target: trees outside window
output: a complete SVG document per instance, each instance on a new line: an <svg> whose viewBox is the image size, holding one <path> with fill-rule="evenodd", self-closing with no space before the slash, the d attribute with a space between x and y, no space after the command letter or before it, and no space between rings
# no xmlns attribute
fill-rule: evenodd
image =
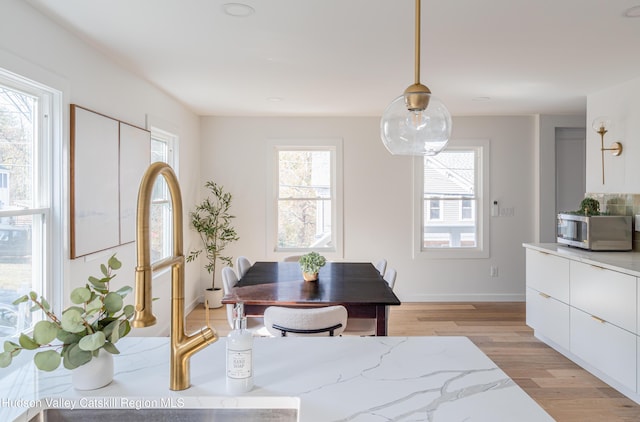
<svg viewBox="0 0 640 422"><path fill-rule="evenodd" d="M26 330L38 317L36 313L33 319L25 304L13 305L14 300L32 290L45 295L51 284L53 260L61 260L60 244L53 245L54 206L58 203L53 200L54 185L53 167L53 151L60 151L53 143L53 126L60 127L59 108L54 106L60 99L59 92L0 69L0 337L9 337Z"/></svg>
<svg viewBox="0 0 640 422"><path fill-rule="evenodd" d="M341 253L342 224L341 177L341 140L330 140L326 141L272 142L271 168L273 201L268 204L268 215L274 226L269 227L268 239L275 252L303 252L313 250Z"/></svg>

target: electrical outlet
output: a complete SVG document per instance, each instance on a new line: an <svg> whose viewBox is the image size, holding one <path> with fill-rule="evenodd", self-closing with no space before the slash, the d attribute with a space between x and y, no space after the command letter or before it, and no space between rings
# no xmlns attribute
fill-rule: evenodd
<svg viewBox="0 0 640 422"><path fill-rule="evenodd" d="M490 269L490 277L498 277L498 267L496 266L491 266Z"/></svg>
<svg viewBox="0 0 640 422"><path fill-rule="evenodd" d="M635 231L640 232L640 215L635 215Z"/></svg>

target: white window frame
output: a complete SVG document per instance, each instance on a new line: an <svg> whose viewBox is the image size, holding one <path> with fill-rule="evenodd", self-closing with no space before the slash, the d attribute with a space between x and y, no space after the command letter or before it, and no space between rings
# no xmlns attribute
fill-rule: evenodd
<svg viewBox="0 0 640 422"><path fill-rule="evenodd" d="M37 249L35 244L32 256L32 289L48 299L54 313L60 313L62 309L62 294L65 288L63 257L65 252L64 246L63 219L67 212L63 199L64 189L68 181L65 176L68 170L63 155L65 144L63 136L63 92L48 85L0 68L0 83L11 88L38 97L38 122L34 153L34 203L31 209L25 210L1 212L2 216L33 215L33 238L41 237L42 243ZM46 72L35 72L48 83L52 80L58 85L67 86L59 80ZM41 218L41 225L35 226L37 218ZM18 327L21 332L25 331L25 327ZM32 323L38 322L35 318ZM19 60L11 57L11 60Z"/></svg>
<svg viewBox="0 0 640 422"><path fill-rule="evenodd" d="M151 142L157 141L166 143L167 149L167 159L165 162L173 168L174 172L179 180L178 161L178 135L169 131L160 128L151 123L147 123L148 129L151 133ZM159 202L154 200L154 204L165 203L169 205L169 212L164 218L164 226L170 228L165 233L163 237L163 257L169 257L173 252L173 233L172 216L171 199L168 190L166 200ZM161 271L154 274L154 278L160 275L167 271Z"/></svg>
<svg viewBox="0 0 640 422"><path fill-rule="evenodd" d="M314 250L320 252L330 260L343 259L343 146L343 140L339 138L329 138L325 139L271 139L266 142L268 162L267 193L266 214L267 218L266 231L266 253L269 258L279 260L288 255L301 254ZM277 247L278 235L278 188L279 152L283 150L314 150L331 151L332 206L332 240L333 246L328 248L281 248Z"/></svg>
<svg viewBox="0 0 640 422"><path fill-rule="evenodd" d="M476 167L476 189L477 205L476 210L478 238L476 247L454 248L423 248L424 212L424 156L414 157L413 164L414 191L413 200L413 259L438 259L489 258L490 254L489 240L490 226L489 212L490 160L490 140L450 140L447 149L451 150L456 149L464 150L473 149L477 150Z"/></svg>

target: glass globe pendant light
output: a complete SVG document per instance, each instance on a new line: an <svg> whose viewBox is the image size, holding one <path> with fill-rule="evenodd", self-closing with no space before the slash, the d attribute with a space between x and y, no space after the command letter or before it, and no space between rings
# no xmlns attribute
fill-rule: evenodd
<svg viewBox="0 0 640 422"><path fill-rule="evenodd" d="M442 102L432 95L428 87L420 83L420 6L421 0L415 0L416 15L415 20L415 83L410 86L385 109L381 121L381 137L384 144L391 154L398 155L436 155L444 149L450 137L452 124L450 113Z"/></svg>

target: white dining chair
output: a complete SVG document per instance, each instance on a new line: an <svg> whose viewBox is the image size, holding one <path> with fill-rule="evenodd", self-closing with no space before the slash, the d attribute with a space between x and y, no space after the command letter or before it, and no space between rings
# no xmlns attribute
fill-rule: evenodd
<svg viewBox="0 0 640 422"><path fill-rule="evenodd" d="M244 256L239 256L236 261L236 266L237 274L239 279L242 278L251 266L252 264L250 260Z"/></svg>
<svg viewBox="0 0 640 422"><path fill-rule="evenodd" d="M348 318L347 323L347 327L342 335L363 336L376 336L376 318ZM387 269L383 278L392 290L393 290L397 276L397 270L391 267ZM389 315L389 306L386 306L385 309L387 320Z"/></svg>
<svg viewBox="0 0 640 422"><path fill-rule="evenodd" d="M301 257L301 255L290 255L292 256L288 256L284 258L283 257L283 262L298 262Z"/></svg>
<svg viewBox="0 0 640 422"><path fill-rule="evenodd" d="M348 313L345 307L340 305L315 308L295 308L275 306L271 306L266 309L264 315L264 322L267 329L271 335L281 337L292 336L339 336L344 330L347 324Z"/></svg>
<svg viewBox="0 0 640 422"><path fill-rule="evenodd" d="M388 268L385 273L383 277L384 280L388 283L389 287L393 290L394 288L397 275L397 271L393 268Z"/></svg>
<svg viewBox="0 0 640 422"><path fill-rule="evenodd" d="M385 259L381 259L374 264L375 268L379 271L380 274L384 276L386 270L387 264L387 260Z"/></svg>
<svg viewBox="0 0 640 422"><path fill-rule="evenodd" d="M236 286L239 280L237 275L233 268L227 266L222 269L222 276L224 293L228 294L232 288ZM247 329L255 336L271 336L265 326L262 318L256 318L252 317L247 319ZM234 304L226 304L227 319L231 328L234 328L233 314L234 310Z"/></svg>

